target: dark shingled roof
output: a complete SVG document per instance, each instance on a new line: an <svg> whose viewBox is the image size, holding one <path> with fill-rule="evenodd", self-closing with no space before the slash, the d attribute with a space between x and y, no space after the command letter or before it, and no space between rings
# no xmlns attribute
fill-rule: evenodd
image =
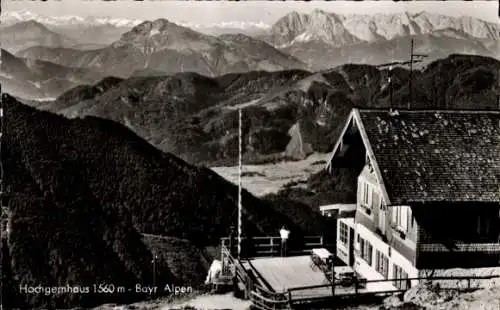
<svg viewBox="0 0 500 310"><path fill-rule="evenodd" d="M399 111L397 115L386 110L359 110L359 114L382 176L391 204L402 204L412 202L440 201L461 202L500 202L500 113L495 111Z"/></svg>

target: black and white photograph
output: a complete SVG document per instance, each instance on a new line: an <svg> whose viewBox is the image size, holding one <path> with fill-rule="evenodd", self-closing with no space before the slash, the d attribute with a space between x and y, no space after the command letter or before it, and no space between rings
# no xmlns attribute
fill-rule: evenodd
<svg viewBox="0 0 500 310"><path fill-rule="evenodd" d="M500 10L498 1L104 1L67 0L31 1L5 0L1 2L0 29L0 112L1 280L0 309L185 310L355 310L500 309Z"/></svg>

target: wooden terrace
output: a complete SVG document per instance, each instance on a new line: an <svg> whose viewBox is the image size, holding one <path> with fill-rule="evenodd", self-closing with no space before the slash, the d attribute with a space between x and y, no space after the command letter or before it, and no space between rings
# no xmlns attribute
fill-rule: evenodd
<svg viewBox="0 0 500 310"><path fill-rule="evenodd" d="M355 277L353 283L343 283L336 277L332 284L332 273L321 268L312 262L311 255L313 249L329 247L323 241L321 237L306 237L302 250L293 250L288 257L279 257L279 237L260 237L253 240L258 242L255 246L255 256L237 259L230 250L228 238L222 238L221 251L223 266L221 279L228 284L236 280L238 287L256 308L264 310L291 309L299 305L319 303L330 303L345 298L354 298L362 296L372 296L395 294L404 292L407 290L398 288L393 283L397 281L408 286L411 280L425 280L463 282L463 288L472 290L471 280L478 279L491 279L499 276L465 277L444 277L368 280L358 282ZM336 276L346 272L353 272L350 266L334 266Z"/></svg>

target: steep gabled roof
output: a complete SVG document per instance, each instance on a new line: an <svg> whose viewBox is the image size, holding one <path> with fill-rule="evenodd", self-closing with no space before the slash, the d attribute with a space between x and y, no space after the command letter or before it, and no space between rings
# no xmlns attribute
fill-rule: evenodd
<svg viewBox="0 0 500 310"><path fill-rule="evenodd" d="M387 110L359 110L355 109L352 114L362 135L366 147L376 164L376 170L391 205L415 202L447 201L452 202L500 202L500 111L438 111L420 110L391 112Z"/></svg>

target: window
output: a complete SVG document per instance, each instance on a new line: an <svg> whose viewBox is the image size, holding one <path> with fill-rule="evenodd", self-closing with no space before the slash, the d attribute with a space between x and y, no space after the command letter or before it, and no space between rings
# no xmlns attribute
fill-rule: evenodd
<svg viewBox="0 0 500 310"><path fill-rule="evenodd" d="M392 221L395 226L399 229L404 232L408 232L409 228L408 223L411 222L412 215L411 214L411 210L409 207L405 206L401 206L397 207L393 207L392 210Z"/></svg>
<svg viewBox="0 0 500 310"><path fill-rule="evenodd" d="M361 204L364 206L369 207L370 203L370 187L368 183L361 181L362 189L362 197Z"/></svg>
<svg viewBox="0 0 500 310"><path fill-rule="evenodd" d="M342 244L347 245L348 241L348 232L349 228L346 223L340 222L339 229L339 238Z"/></svg>
<svg viewBox="0 0 500 310"><path fill-rule="evenodd" d="M358 198L360 206L364 207L368 214L370 214L370 210L371 210L373 205L375 204L379 205L380 203L380 197L373 186L369 183L364 181L365 180L360 179L358 183Z"/></svg>
<svg viewBox="0 0 500 310"><path fill-rule="evenodd" d="M377 250L376 253L376 271L383 275L386 280L388 277L388 257L386 256L381 252Z"/></svg>
<svg viewBox="0 0 500 310"><path fill-rule="evenodd" d="M408 279L408 274L399 266L395 264L393 264L393 279L395 279L393 282L394 286L401 290L408 289L410 286L409 280L405 280ZM397 279L401 279L402 280L397 280Z"/></svg>
<svg viewBox="0 0 500 310"><path fill-rule="evenodd" d="M372 260L373 248L371 244L369 242L362 238L360 238L360 242L361 258L367 262L369 264L368 265L372 266Z"/></svg>

